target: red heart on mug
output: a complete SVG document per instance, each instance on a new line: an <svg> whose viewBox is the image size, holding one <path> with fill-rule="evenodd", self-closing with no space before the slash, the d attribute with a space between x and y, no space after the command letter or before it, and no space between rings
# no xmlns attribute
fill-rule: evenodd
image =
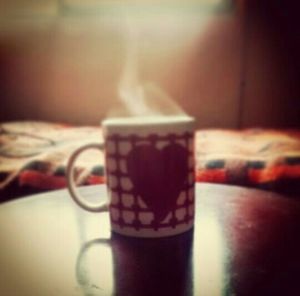
<svg viewBox="0 0 300 296"><path fill-rule="evenodd" d="M188 180L188 152L186 148L181 145L173 143L175 144L170 144L161 149L158 149L151 145L143 144L133 148L128 155L127 160L127 170L134 187L134 192L140 196L147 206L154 214L155 221L162 221L167 215L171 211L176 207L176 202L178 197Z"/></svg>

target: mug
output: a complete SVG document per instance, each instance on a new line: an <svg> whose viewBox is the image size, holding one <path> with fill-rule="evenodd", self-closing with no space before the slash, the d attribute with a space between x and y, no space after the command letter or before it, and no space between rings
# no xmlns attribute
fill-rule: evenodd
<svg viewBox="0 0 300 296"><path fill-rule="evenodd" d="M166 116L164 117L141 117L106 119L102 123L104 138L104 144L88 144L74 151L69 160L67 168L67 174L68 188L71 196L76 203L84 209L93 212L109 211L110 222L112 231L126 236L139 237L163 237L175 235L188 231L194 226L195 171L194 142L194 130L195 120L188 116ZM78 155L88 149L95 149L104 150L106 179L109 201L98 205L90 204L77 192L73 177L73 168Z"/></svg>

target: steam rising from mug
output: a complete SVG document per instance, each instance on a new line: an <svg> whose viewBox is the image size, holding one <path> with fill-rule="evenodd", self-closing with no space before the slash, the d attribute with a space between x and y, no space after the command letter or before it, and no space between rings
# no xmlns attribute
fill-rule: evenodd
<svg viewBox="0 0 300 296"><path fill-rule="evenodd" d="M149 116L180 115L187 115L166 93L153 83L149 82L141 82L139 78L139 56L140 52L139 50L140 38L139 24L135 23L132 19L133 18L125 17L126 26L123 27L126 29L126 51L124 67L121 76L118 90L120 99L124 103L128 116ZM116 117L117 113L114 109L109 115L109 117Z"/></svg>

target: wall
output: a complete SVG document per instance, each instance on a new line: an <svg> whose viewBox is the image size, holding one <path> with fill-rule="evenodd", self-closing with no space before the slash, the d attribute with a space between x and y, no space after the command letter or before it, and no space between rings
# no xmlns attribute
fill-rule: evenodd
<svg viewBox="0 0 300 296"><path fill-rule="evenodd" d="M299 125L299 87L297 83L296 63L289 60L290 53L284 45L288 43L291 50L295 49L293 38L287 37L287 29L279 34L274 27L274 12L270 12L266 21L265 7L252 0L250 4L240 0L234 10L228 9L211 10L206 6L202 9L189 9L177 10L172 7L139 13L132 17L141 31L141 44L139 60L141 78L145 81L153 81L173 97L185 111L197 118L199 127L238 127L259 126L292 127ZM125 45L124 22L113 9L103 8L100 13L86 14L65 11L62 15L57 13L57 9L49 6L45 13L46 17L17 17L13 19L3 18L0 24L0 49L1 101L0 120L16 120L29 119L59 121L80 124L96 124L112 109L120 106L118 86L125 58ZM284 18L281 23L289 23Z"/></svg>
<svg viewBox="0 0 300 296"><path fill-rule="evenodd" d="M300 63L300 25L297 6L297 1L292 0L282 2L278 0L273 1L259 0L248 1L247 12L247 27L245 32L246 40L245 91L244 99L242 107L242 117L241 122L242 126L251 126L255 125L271 127L273 126L288 127L300 127Z"/></svg>

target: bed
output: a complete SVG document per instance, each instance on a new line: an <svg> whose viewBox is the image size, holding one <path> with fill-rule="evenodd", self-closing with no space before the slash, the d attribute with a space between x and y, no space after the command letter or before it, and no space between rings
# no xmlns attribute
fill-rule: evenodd
<svg viewBox="0 0 300 296"><path fill-rule="evenodd" d="M195 147L196 153L196 182L202 182L226 184L257 188L268 190L295 196L300 193L300 130L292 130L252 129L237 130L215 129L198 129L196 133ZM91 126L74 126L61 123L55 123L36 121L16 121L0 123L0 202L34 193L65 188L66 184L66 165L71 152L85 143L99 143L103 141L101 127ZM83 155L76 164L75 173L76 183L82 186L105 183L104 159L102 152L92 151Z"/></svg>

